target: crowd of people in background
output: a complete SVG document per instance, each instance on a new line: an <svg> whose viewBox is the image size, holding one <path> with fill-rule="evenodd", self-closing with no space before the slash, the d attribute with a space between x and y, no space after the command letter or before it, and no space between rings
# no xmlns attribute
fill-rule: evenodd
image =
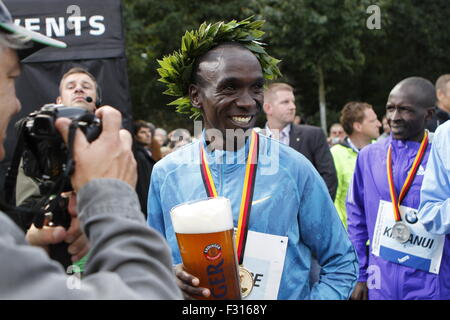
<svg viewBox="0 0 450 320"><path fill-rule="evenodd" d="M45 177L29 177L30 160L22 153L14 196L15 210L1 203L0 222L0 285L7 284L9 290L0 289L0 298L111 298L153 298L158 299L207 298L213 293L183 266L170 215L170 210L179 204L219 195L230 199L235 222L248 213L248 230L263 235L272 245L258 249L276 254L256 258L253 272L270 275L265 266L280 262L275 257L281 251L283 257L276 284L266 289L273 299L450 299L450 223L448 205L450 121L450 75L442 75L435 83L420 77L404 78L386 94L386 106L380 121L371 103L351 100L341 108L339 122L330 126L328 136L321 128L307 124L297 112L294 86L276 81L264 85L264 76L276 74L275 61L255 42L249 47L237 42L220 42L198 57L191 69L192 76L186 78L184 97L192 106L191 111L201 113L205 130L194 138L186 128L169 131L146 120L135 120L131 133L121 128L121 114L110 106L97 106L98 85L94 75L80 67L70 69L61 78L56 102L80 108L102 120L102 130L97 139L90 142L64 116L54 122L68 148L70 157L61 170L70 178L63 192L55 192L59 207L70 221L66 228L52 225L52 216L45 215L40 226L28 215L47 201L57 181L48 192ZM14 80L20 73L18 54L30 48L29 40L63 49L64 44L15 25L7 9L0 0L0 101L3 112L0 137L12 115L21 108L14 91ZM81 269L84 286L78 291L69 291L63 269L72 264ZM63 243L66 260L52 256L56 244ZM267 119L263 126L256 128L256 115L263 111ZM227 142L226 130L232 130L235 135ZM32 246L43 248L53 259L46 255ZM236 160L250 158L244 166ZM271 60L273 69L262 67ZM0 159L5 155L0 140ZM11 37L12 32L26 37ZM267 172L275 163L277 170ZM234 161L221 161L228 156Z"/></svg>
<svg viewBox="0 0 450 320"><path fill-rule="evenodd" d="M266 88L263 107L267 121L264 128L254 128L260 133L289 146L301 153L311 162L322 177L328 188L341 222L353 240L358 252L361 270L359 281L352 295L352 299L392 299L415 298L414 294L408 297L409 291L397 295L398 287L394 284L386 290L374 290L367 287L367 260L378 258L370 254L366 256L367 244L374 239L365 230L366 237L360 238L354 228L362 223L356 223L352 220L361 215L360 210L355 216L355 203L362 200L353 198L358 190L363 190L364 186L354 185L359 180L353 181L359 153L363 149L378 142L380 148L389 139L396 139L390 132L395 120L391 119L388 113L383 115L380 122L372 106L365 102L349 102L341 109L339 122L330 125L328 138L320 128L301 123L301 118L296 112L294 88L285 83L273 83ZM148 197L152 171L155 164L166 156L182 147L197 141L202 137L193 137L187 128L178 128L169 132L163 128L156 127L152 122L137 119L134 123L133 140L133 152L137 162L138 180L136 189L143 213L147 219ZM446 85L450 83L450 77L445 75L438 79L436 111L439 107L441 115L425 117L421 123L422 128L430 128L428 135L432 137L435 129L443 122L446 99ZM310 280L313 284L319 280L321 267L317 259L311 259ZM433 87L427 80L419 78L405 79L407 85L420 87L422 82L428 84L428 88ZM390 269L399 267L391 262L379 265L386 272L394 272ZM427 272L417 279L427 278ZM418 208L418 203L414 203L412 207ZM352 187L356 190L348 194ZM367 176L361 181L367 181ZM375 223L374 217L370 223ZM426 294L433 295L433 291ZM372 190L365 191L370 194Z"/></svg>
<svg viewBox="0 0 450 320"><path fill-rule="evenodd" d="M182 128L178 128L173 130L168 133L164 128L156 127L153 123L142 120L137 120L134 122L135 140L141 143L146 149L151 158L156 162L163 158L165 156L183 146L196 140L192 136L188 129ZM139 137L139 128L144 125L149 128L148 133L145 133L145 137Z"/></svg>
<svg viewBox="0 0 450 320"><path fill-rule="evenodd" d="M255 128L259 132L290 146L302 154L315 166L327 185L342 223L349 233L359 255L360 271L359 281L352 295L352 299L411 299L431 297L438 298L450 298L449 293L444 290L439 294L424 289L420 292L409 291L405 289L400 290L405 282L393 283L389 285L383 280L384 289L367 287L367 264L378 265L383 273L402 272L407 282L414 286L417 281L433 281L434 277L427 271L414 270L420 275L410 274L411 267L403 267L391 262L383 260L371 253L367 254L370 242L374 241L373 229L375 225L379 201L384 201L387 183L382 182L374 188L367 185L367 181L372 181L373 177L365 176L358 180L359 175L367 174L362 171L356 173L358 156L362 150L371 145L364 154L374 161L374 174L381 174L382 169L375 166L385 162L381 161L385 146L410 139L409 131L426 132L431 142L436 128L445 122L449 114L447 110L450 93L450 76L444 74L436 81L436 89L428 80L421 78L409 78L398 84L389 97L386 113L379 119L372 106L366 102L349 102L340 110L340 123L333 123L326 138L320 128L300 123L301 117L296 112L294 88L284 83L273 83L266 88L263 107L267 120L265 128ZM401 100L392 102L395 108L421 106L434 106L435 113L430 112L414 125L408 123L409 119L397 119L395 110L391 111L390 102L400 87L400 94ZM196 141L186 129L176 129L165 135L161 134L162 147L172 152L181 146ZM311 262L310 281L313 283L318 281L320 274L320 265L314 258ZM411 193L410 197L414 197L415 202L408 204L416 210L419 206L417 200L421 182L416 180L413 184L418 186ZM367 201L372 202L372 219L366 216L364 221L359 220L367 214ZM411 158L415 157L419 145L412 141ZM438 281L445 287L449 277L440 276ZM401 174L408 173L409 160ZM376 148L383 148L382 152L374 156ZM432 98L434 90L436 90L436 102ZM372 190L379 190L380 194L376 196ZM442 268L446 270L448 266L443 264ZM159 129L160 133L165 133L164 129ZM372 200L364 200L363 195ZM430 149L427 148L426 159ZM368 229L366 223L372 224ZM162 152L163 156L168 153Z"/></svg>

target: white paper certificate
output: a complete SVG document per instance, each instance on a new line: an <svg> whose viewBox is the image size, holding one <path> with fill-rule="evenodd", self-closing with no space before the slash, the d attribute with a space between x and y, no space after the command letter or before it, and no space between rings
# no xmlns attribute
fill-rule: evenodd
<svg viewBox="0 0 450 320"><path fill-rule="evenodd" d="M244 299L248 300L276 300L277 298L283 270L288 241L287 237L256 232L248 230L243 266L253 274L254 282L254 286L249 296Z"/></svg>

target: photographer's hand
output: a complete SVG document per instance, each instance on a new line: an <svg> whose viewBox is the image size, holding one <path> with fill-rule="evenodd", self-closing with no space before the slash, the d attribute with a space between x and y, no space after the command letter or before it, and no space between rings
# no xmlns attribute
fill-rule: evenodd
<svg viewBox="0 0 450 320"><path fill-rule="evenodd" d="M121 128L121 115L119 111L109 106L104 106L96 111L96 116L102 120L102 131L99 137L91 143L87 141L83 133L78 129L74 139L73 156L75 163L75 169L71 178L72 186L76 192L85 185L88 181L98 178L115 178L123 181L135 188L137 177L136 163L131 148L132 142L132 138L129 132ZM66 118L58 118L55 124L62 136L67 144L70 120Z"/></svg>
<svg viewBox="0 0 450 320"><path fill-rule="evenodd" d="M68 251L71 256L71 259L74 263L84 257L89 252L89 242L86 236L81 229L76 210L76 195L72 192L70 195L68 209L71 219L70 226L68 230L61 226L52 227L47 225L46 222L44 227L40 229L32 225L26 234L26 239L30 245L41 247L49 253L49 245L56 244L63 242L68 243Z"/></svg>
<svg viewBox="0 0 450 320"><path fill-rule="evenodd" d="M61 226L53 227L45 226L40 229L36 228L33 223L26 233L26 238L27 242L31 245L40 247L49 252L49 244L56 244L62 242L65 238L67 234L66 230Z"/></svg>

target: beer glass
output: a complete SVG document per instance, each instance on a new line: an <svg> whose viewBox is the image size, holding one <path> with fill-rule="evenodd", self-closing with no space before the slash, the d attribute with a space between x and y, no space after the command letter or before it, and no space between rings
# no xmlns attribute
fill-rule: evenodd
<svg viewBox="0 0 450 320"><path fill-rule="evenodd" d="M175 232L184 267L187 272L199 278L201 287L209 288L211 292L210 298L199 297L199 299L226 299L237 300L241 298L237 258L234 241L233 222L230 200L222 197L218 197L184 203L172 208L171 213L172 224Z"/></svg>

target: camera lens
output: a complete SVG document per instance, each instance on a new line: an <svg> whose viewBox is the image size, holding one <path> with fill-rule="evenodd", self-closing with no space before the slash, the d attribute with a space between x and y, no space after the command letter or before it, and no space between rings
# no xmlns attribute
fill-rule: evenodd
<svg viewBox="0 0 450 320"><path fill-rule="evenodd" d="M53 124L54 121L53 118L47 115L39 115L41 116L37 116L34 120L34 124L32 128L32 132L34 135L41 136L53 136L56 134L54 125Z"/></svg>

